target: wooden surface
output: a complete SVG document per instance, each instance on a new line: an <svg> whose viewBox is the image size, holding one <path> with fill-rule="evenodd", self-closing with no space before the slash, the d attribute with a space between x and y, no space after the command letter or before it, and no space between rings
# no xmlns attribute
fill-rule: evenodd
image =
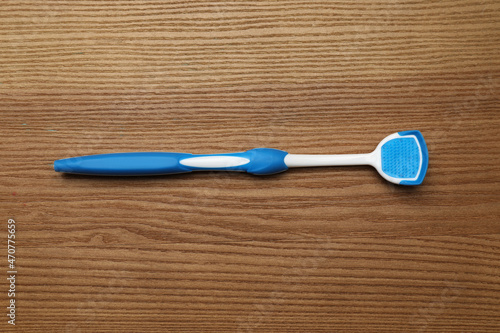
<svg viewBox="0 0 500 333"><path fill-rule="evenodd" d="M378 331L389 332L500 332L500 5L498 1L225 1L3 1L0 6L0 105L2 130L0 134L0 204L2 251L6 251L7 219L14 218L17 226L17 311L15 330L26 332L163 332L167 331L260 332ZM390 185L368 167L303 169L261 178L246 174L204 173L148 178L107 178L61 175L52 170L54 159L89 154L138 151L229 152L269 146L295 153L358 153L371 151L383 137L399 130L419 129L427 139L431 164L424 184L416 189ZM12 330L6 316L8 282L2 278L0 331ZM2 260L2 276L6 276L7 262Z"/></svg>

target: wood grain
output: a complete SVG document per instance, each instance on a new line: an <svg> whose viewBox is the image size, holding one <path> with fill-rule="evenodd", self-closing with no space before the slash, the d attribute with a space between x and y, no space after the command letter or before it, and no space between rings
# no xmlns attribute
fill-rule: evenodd
<svg viewBox="0 0 500 333"><path fill-rule="evenodd" d="M2 249L6 249L7 219L17 220L17 327L10 327L3 311L0 331L43 332L201 332L362 332L498 332L500 328L500 90L500 3L494 0L434 1L379 0L347 1L9 1L0 5L0 103L2 130L0 134L0 205ZM429 145L430 167L424 185L412 189L386 183L373 169L361 167L303 169L261 178L245 174L207 173L145 178L107 178L59 175L51 167L55 159L88 154L136 151L232 152L258 147L280 148L293 153L358 153L371 151L386 134L419 128ZM7 282L1 284L2 305L7 305Z"/></svg>

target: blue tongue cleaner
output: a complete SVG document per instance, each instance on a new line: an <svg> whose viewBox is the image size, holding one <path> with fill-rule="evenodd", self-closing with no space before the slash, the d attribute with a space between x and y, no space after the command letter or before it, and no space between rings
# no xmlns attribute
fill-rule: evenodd
<svg viewBox="0 0 500 333"><path fill-rule="evenodd" d="M385 175L393 178L392 182L399 180L399 185L418 185L422 183L427 171L429 157L426 143L421 133L417 130L399 132L399 137L396 137L384 143L381 148L381 170Z"/></svg>
<svg viewBox="0 0 500 333"><path fill-rule="evenodd" d="M392 177L402 179L415 178L418 174L420 163L420 151L416 140L412 137L402 137L393 139L385 143L382 147L382 168L383 172Z"/></svg>

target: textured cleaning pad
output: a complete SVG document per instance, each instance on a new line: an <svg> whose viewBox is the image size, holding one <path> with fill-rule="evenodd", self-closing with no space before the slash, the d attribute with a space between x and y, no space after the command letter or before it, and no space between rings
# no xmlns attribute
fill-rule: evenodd
<svg viewBox="0 0 500 333"><path fill-rule="evenodd" d="M389 176L397 178L413 178L417 176L420 164L420 157L418 144L414 138L396 138L398 139L393 139L385 143L382 147L382 170Z"/></svg>

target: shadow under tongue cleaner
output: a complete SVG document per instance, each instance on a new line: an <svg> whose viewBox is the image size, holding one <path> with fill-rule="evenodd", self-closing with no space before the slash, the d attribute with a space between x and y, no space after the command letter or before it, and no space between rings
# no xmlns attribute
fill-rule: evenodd
<svg viewBox="0 0 500 333"><path fill-rule="evenodd" d="M186 153L157 152L117 153L76 157L56 160L54 166L55 171L60 172L91 175L114 176L135 176L158 175L185 173L193 171L239 171L259 175L266 175L282 172L292 167L371 165L387 180L393 183L403 185L417 185L421 184L425 176L428 164L428 151L422 134L416 130L391 134L383 139L374 151L367 154L345 155L316 155L290 154L284 151L268 148L258 148L236 153L203 155L197 155Z"/></svg>

